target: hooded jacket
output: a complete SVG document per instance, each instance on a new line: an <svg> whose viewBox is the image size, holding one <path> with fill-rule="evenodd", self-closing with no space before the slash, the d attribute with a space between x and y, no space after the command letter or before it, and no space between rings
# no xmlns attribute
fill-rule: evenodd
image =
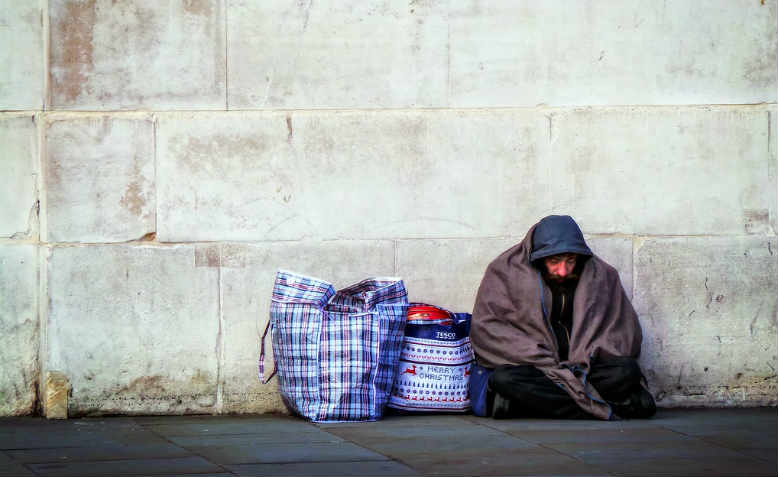
<svg viewBox="0 0 778 477"><path fill-rule="evenodd" d="M587 380L592 360L597 357L639 357L642 335L637 315L623 289L617 271L589 250L577 225L570 216L550 216L533 226L521 242L503 253L488 266L478 291L472 319L471 342L479 365L492 368L501 365L533 365L568 393L582 409L599 418L608 419L613 415L610 407ZM582 268L573 303L573 319L568 360L560 361L558 346L549 320L552 307L552 294L543 280L541 270L532 262L548 256L567 252L590 256Z"/></svg>

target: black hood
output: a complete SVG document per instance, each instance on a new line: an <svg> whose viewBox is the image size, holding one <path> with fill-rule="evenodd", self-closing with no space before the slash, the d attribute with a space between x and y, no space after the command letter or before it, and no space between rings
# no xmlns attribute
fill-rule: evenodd
<svg viewBox="0 0 778 477"><path fill-rule="evenodd" d="M586 244L582 233L579 227L572 217L565 215L551 215L542 219L535 228L532 239L532 251L529 261L534 262L539 259L562 253L573 253L586 256L592 256L592 252Z"/></svg>

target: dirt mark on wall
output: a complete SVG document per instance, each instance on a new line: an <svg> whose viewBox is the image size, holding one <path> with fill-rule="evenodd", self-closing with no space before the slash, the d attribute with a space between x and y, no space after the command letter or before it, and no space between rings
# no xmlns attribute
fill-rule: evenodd
<svg viewBox="0 0 778 477"><path fill-rule="evenodd" d="M61 51L61 58L53 59L52 64L60 66L63 71L61 76L53 76L52 83L54 90L68 101L73 101L80 95L83 87L87 82L89 73L93 70L93 30L96 19L96 0L89 0L85 2L68 2L65 6L65 11L63 17L56 20L52 27L51 34L52 38L62 42Z"/></svg>

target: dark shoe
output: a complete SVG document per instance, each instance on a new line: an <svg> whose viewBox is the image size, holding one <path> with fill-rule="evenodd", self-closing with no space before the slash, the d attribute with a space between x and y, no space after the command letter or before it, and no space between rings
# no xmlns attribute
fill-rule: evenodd
<svg viewBox="0 0 778 477"><path fill-rule="evenodd" d="M611 403L611 407L616 415L621 418L630 419L634 418L641 419L646 419L652 417L656 411L656 407L655 402L651 394L641 385L637 390L632 393L628 399L622 402L615 403Z"/></svg>
<svg viewBox="0 0 778 477"><path fill-rule="evenodd" d="M511 412L510 400L503 397L498 393L494 393L494 396L492 410L492 418L497 419L506 419L512 417Z"/></svg>
<svg viewBox="0 0 778 477"><path fill-rule="evenodd" d="M652 417L656 412L656 405L653 397L648 390L641 386L637 395L633 395L632 399L639 403L635 418L646 419Z"/></svg>

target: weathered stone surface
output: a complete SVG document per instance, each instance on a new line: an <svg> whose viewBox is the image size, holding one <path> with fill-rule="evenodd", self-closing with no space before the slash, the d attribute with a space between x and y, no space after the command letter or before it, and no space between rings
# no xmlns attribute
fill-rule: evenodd
<svg viewBox="0 0 778 477"><path fill-rule="evenodd" d="M0 118L0 150L4 183L0 191L0 237L24 237L36 232L32 229L37 225L37 177L39 168L38 157L38 139L37 128L32 115L2 114Z"/></svg>
<svg viewBox="0 0 778 477"><path fill-rule="evenodd" d="M423 237L503 236L528 227L550 208L548 180L554 166L548 155L548 119L542 115L518 111L450 112L427 112L216 113L205 115L160 114L158 128L158 239L162 241L271 240L303 239L369 239Z"/></svg>
<svg viewBox="0 0 778 477"><path fill-rule="evenodd" d="M655 235L744 234L762 234L770 232L769 208L776 195L776 186L769 181L768 132L768 116L766 111L757 109L735 109L712 110L699 108L669 109L582 110L554 114L552 127L553 155L563 162L554 170L553 195L555 210L573 208L583 230L592 233L616 232Z"/></svg>
<svg viewBox="0 0 778 477"><path fill-rule="evenodd" d="M635 261L636 266L635 304L640 314L644 332L642 361L650 384L661 405L775 405L778 397L776 324L778 309L778 241L775 237L684 238L649 239L636 249Z"/></svg>
<svg viewBox="0 0 778 477"><path fill-rule="evenodd" d="M0 364L0 416L29 414L34 411L37 381L39 373L38 358L39 339L37 298L38 294L37 247L29 244L1 244L0 249Z"/></svg>
<svg viewBox="0 0 778 477"><path fill-rule="evenodd" d="M43 34L42 30L43 0L33 0L21 2L10 0L3 0L0 4L0 64L2 68L0 75L0 110L43 110L44 88Z"/></svg>
<svg viewBox="0 0 778 477"><path fill-rule="evenodd" d="M120 2L105 0L50 0L49 5L50 27L50 76L51 104L53 109L99 110L114 109L224 109L226 96L224 11L222 0L181 0Z"/></svg>
<svg viewBox="0 0 778 477"><path fill-rule="evenodd" d="M229 109L294 108L363 108L420 106L435 107L445 106L447 99L447 63L446 44L448 32L444 9L434 4L409 4L383 0L376 2L323 2L303 1L290 4L275 2L257 2L241 0L228 0L228 35Z"/></svg>
<svg viewBox="0 0 778 477"><path fill-rule="evenodd" d="M469 239L405 240L397 240L397 275L403 277L411 300L433 304L458 312L472 312L478 288L489 263L505 251L522 240L523 235L509 238ZM586 242L595 253L619 270L623 284L628 296L632 298L632 239L613 237L589 237Z"/></svg>
<svg viewBox="0 0 778 477"><path fill-rule="evenodd" d="M778 105L771 105L769 112L769 120L770 128L769 133L770 139L769 146L770 150L769 183L774 190L778 191L778 109ZM770 207L771 226L774 234L778 233L778 192L772 194L772 201Z"/></svg>
<svg viewBox="0 0 778 477"><path fill-rule="evenodd" d="M510 238L414 240L397 240L397 275L403 277L411 300L441 306L455 312L464 312L471 313L480 282L489 263L503 252L521 240L522 236Z"/></svg>
<svg viewBox="0 0 778 477"><path fill-rule="evenodd" d="M485 4L477 0L452 3L448 13L449 35L449 106L459 107L527 105L660 104L732 104L774 102L778 91L776 60L776 1L756 2L748 0L719 1L702 8L694 2L620 2L617 8L609 0L597 0L561 5L553 2L514 2Z"/></svg>
<svg viewBox="0 0 778 477"><path fill-rule="evenodd" d="M72 387L69 414L105 413L206 413L214 411L216 405L219 319L218 268L196 266L194 246L149 246L102 245L98 246L52 246L47 262L49 306L47 330L46 368L62 371L69 379Z"/></svg>
<svg viewBox="0 0 778 477"><path fill-rule="evenodd" d="M46 133L47 153L44 166L46 184L45 219L42 229L42 240L50 242L111 242L138 239L155 230L155 179L153 124L149 117L122 118L103 116L90 116L70 119L56 118L49 122Z"/></svg>
<svg viewBox="0 0 778 477"><path fill-rule="evenodd" d="M618 271L622 285L628 297L633 299L633 242L631 238L617 237L587 237L586 241L593 253L600 257Z"/></svg>
<svg viewBox="0 0 778 477"><path fill-rule="evenodd" d="M67 377L62 373L54 371L47 371L45 377L43 403L43 408L45 416L49 419L67 419L69 385Z"/></svg>
<svg viewBox="0 0 778 477"><path fill-rule="evenodd" d="M565 6L543 2L512 2L486 5L479 1L400 4L392 2L299 2L292 5L229 0L228 5L230 107L239 109L274 108L327 108L482 107L551 105L698 104L738 104L776 101L776 1L718 1L712 9L685 2L655 2L648 5L635 0L614 6L606 0L587 1Z"/></svg>
<svg viewBox="0 0 778 477"><path fill-rule="evenodd" d="M222 372L223 386L223 408L219 411L243 413L285 411L277 390L277 378L263 386L257 376L262 334L269 318L270 301L276 272L281 268L328 280L338 289L373 276L394 276L394 247L391 241L334 241L330 242L283 242L256 244L223 244L221 252L221 277L224 353ZM268 376L273 367L271 338L269 332L266 342L266 368Z"/></svg>

